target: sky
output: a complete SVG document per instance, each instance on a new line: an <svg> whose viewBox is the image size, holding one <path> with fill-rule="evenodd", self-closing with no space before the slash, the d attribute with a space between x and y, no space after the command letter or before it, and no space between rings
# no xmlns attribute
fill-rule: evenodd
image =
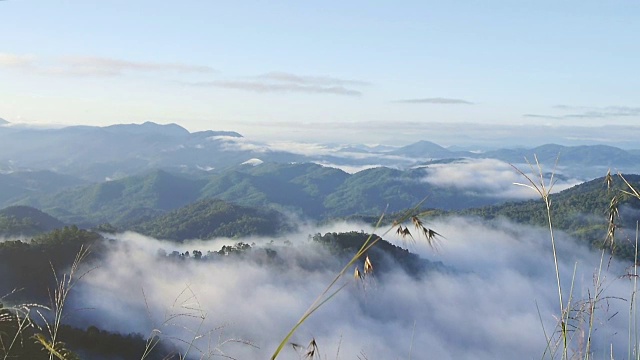
<svg viewBox="0 0 640 360"><path fill-rule="evenodd" d="M182 1L178 2L136 1L28 1L0 0L0 21L4 29L0 34L0 117L14 123L103 125L140 122L177 123L190 130L233 130L254 138L401 144L424 139L438 142L438 137L450 139L467 130L477 138L501 128L525 136L532 126L551 129L562 128L568 134L579 127L601 136L610 127L632 140L640 133L640 86L639 3L635 1L526 1L393 1L252 2Z"/></svg>

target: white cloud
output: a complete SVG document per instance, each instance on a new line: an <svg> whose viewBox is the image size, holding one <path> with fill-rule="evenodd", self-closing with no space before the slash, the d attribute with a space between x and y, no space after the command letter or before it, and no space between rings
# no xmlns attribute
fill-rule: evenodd
<svg viewBox="0 0 640 360"><path fill-rule="evenodd" d="M537 309L548 333L553 333L554 317L557 312L557 293L548 233L542 229L520 226L509 223L452 218L428 224L446 237L437 253L421 245L410 247L426 257L443 262L453 270L415 278L398 271L370 282L366 288L350 285L330 301L296 332L291 341L305 345L314 336L324 353L331 357L340 347L340 358L354 358L363 353L370 358L390 359L407 357L411 348L415 359L428 354L431 359L505 359L542 357L546 345ZM323 249L309 244L305 232L275 239L277 246L288 238L294 245L275 247L281 258L271 265L258 249L252 257L205 262L189 261L168 261L154 257L158 248L185 250L215 250L229 242L172 244L129 234L122 235L104 263L83 280L76 294L76 306L96 308L78 314L75 321L87 325L94 323L111 330L148 332L157 327L167 338L174 335L189 340L189 333L174 326L161 325L168 314L186 310L180 304L203 310L206 314L203 331L225 326L211 333L214 346L219 339L247 339L260 348L230 342L220 349L228 355L237 358L268 358L279 341L340 268L339 263ZM562 279L566 292L576 263L575 304L586 295L599 257L560 233L557 237ZM607 312L599 308L594 349L603 352L612 343L617 353L626 351L626 315L606 320L617 311L625 313L626 302L610 299ZM613 261L608 269L606 296L628 296L628 283L617 276L624 273L623 265ZM179 318L174 321L193 330L200 324L198 318ZM297 355L287 346L280 359L298 359ZM352 224L350 229L370 231L367 226ZM349 227L340 223L335 230L344 231Z"/></svg>
<svg viewBox="0 0 640 360"><path fill-rule="evenodd" d="M326 76L306 76L283 72L270 72L265 74L256 76L253 78L264 80L274 81L288 83L294 83L304 85L338 86L351 85L363 86L371 84L365 81L342 79Z"/></svg>
<svg viewBox="0 0 640 360"><path fill-rule="evenodd" d="M0 67L28 67L33 65L34 58L31 56L22 55L18 55L6 53L0 53Z"/></svg>
<svg viewBox="0 0 640 360"><path fill-rule="evenodd" d="M444 187L451 187L479 195L504 198L516 198L521 199L534 198L538 195L529 188L514 185L514 183L526 183L526 179L520 174L508 163L493 159L468 159L445 164L436 164L425 167L427 174L423 180L433 185ZM581 183L576 178L568 180L555 182L552 192L557 192ZM529 169L527 164L517 166L527 174Z"/></svg>
<svg viewBox="0 0 640 360"><path fill-rule="evenodd" d="M628 106L617 106L593 107L579 106L557 105L552 108L568 113L557 115L535 114L524 114L523 117L537 118L560 119L571 119L575 118L582 119L601 119L627 117L636 117L640 116L640 107Z"/></svg>
<svg viewBox="0 0 640 360"><path fill-rule="evenodd" d="M187 73L213 73L214 71L211 67L178 63L167 63L145 62L123 60L110 58L94 57L68 57L61 60L60 67L52 69L50 71L66 75L89 76L117 76L122 75L128 72L164 72Z"/></svg>
<svg viewBox="0 0 640 360"><path fill-rule="evenodd" d="M165 63L134 61L111 58L99 57L66 57L57 59L39 58L32 56L19 55L4 53L0 53L0 66L11 67L28 68L42 74L73 76L120 76L128 73L143 72L166 73L177 73L181 74L192 73L202 74L216 72L213 68L207 66L178 63Z"/></svg>
<svg viewBox="0 0 640 360"><path fill-rule="evenodd" d="M365 86L370 84L367 82L356 80L343 79L327 76L313 76L299 75L283 72L272 72L243 79L190 82L185 82L186 85L201 87L214 87L241 90L262 93L296 93L319 94L328 94L352 96L361 96L362 92L353 88L355 86Z"/></svg>
<svg viewBox="0 0 640 360"><path fill-rule="evenodd" d="M472 105L473 103L467 100L450 98L434 97L436 98L422 98L406 99L394 101L397 103L414 104L443 104Z"/></svg>
<svg viewBox="0 0 640 360"><path fill-rule="evenodd" d="M213 81L190 83L186 84L201 87L214 87L248 91L260 93L297 93L320 94L328 94L354 96L361 96L362 92L342 86L332 86L308 85L293 83L272 83L257 81L229 80L225 81Z"/></svg>

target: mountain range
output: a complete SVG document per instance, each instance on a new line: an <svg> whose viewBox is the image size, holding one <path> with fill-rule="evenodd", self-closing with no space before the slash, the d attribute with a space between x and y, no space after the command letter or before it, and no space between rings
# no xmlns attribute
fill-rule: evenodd
<svg viewBox="0 0 640 360"><path fill-rule="evenodd" d="M572 146L548 144L532 148L513 148L482 151L457 150L453 147L447 148L426 140L400 147L380 145L368 146L357 144L279 144L263 143L244 138L241 134L231 131L203 131L191 132L176 124L161 125L151 122L140 124L121 124L102 127L92 126L70 126L56 129L28 127L0 122L0 141L3 145L3 150L0 154L0 173L46 170L75 177L78 181L97 182L139 174L156 169L192 174L223 171L243 163L254 163L258 161L284 163L316 162L330 166L358 168L380 166L404 169L436 160L451 159L495 159L511 163L522 163L527 159L534 162L534 153L542 163L550 165L556 162L568 175L586 180L602 175L603 169L614 168L627 173L640 172L640 150L626 150L606 145Z"/></svg>

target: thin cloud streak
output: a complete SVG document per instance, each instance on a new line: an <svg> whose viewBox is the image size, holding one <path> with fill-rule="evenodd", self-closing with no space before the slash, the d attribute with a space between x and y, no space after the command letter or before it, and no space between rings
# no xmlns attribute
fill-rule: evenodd
<svg viewBox="0 0 640 360"><path fill-rule="evenodd" d="M561 119L602 119L622 117L631 117L640 116L640 107L622 106L590 107L563 105L556 105L552 107L558 110L570 112L572 113L559 115L537 114L524 114L523 117L534 118Z"/></svg>
<svg viewBox="0 0 640 360"><path fill-rule="evenodd" d="M395 103L414 104L457 104L472 105L475 103L465 100L461 99L449 98L435 97L437 98L425 98L405 99L394 101Z"/></svg>
<svg viewBox="0 0 640 360"><path fill-rule="evenodd" d="M351 87L356 86L368 86L370 83L358 80L342 79L326 76L312 76L300 75L284 72L270 72L260 75L248 77L243 79L207 81L197 82L184 82L185 85L200 87L214 87L254 92L259 93L296 93L319 94L330 94L348 96L361 96L362 92Z"/></svg>
<svg viewBox="0 0 640 360"><path fill-rule="evenodd" d="M547 115L539 114L524 114L521 116L528 118L532 118L551 119L562 119L562 117L558 116Z"/></svg>
<svg viewBox="0 0 640 360"><path fill-rule="evenodd" d="M62 64L65 66L62 68L72 74L103 75L121 75L126 72L166 72L189 73L214 73L214 69L208 66L190 65L179 63L165 63L145 62L129 61L111 58L93 57L73 57L63 59Z"/></svg>
<svg viewBox="0 0 640 360"><path fill-rule="evenodd" d="M0 67L28 67L33 65L34 58L31 56L22 55L18 55L6 53L0 53Z"/></svg>
<svg viewBox="0 0 640 360"><path fill-rule="evenodd" d="M342 79L324 76L302 76L284 72L270 72L265 74L260 75L253 77L256 79L271 81L300 84L300 85L339 86L351 85L354 86L367 86L372 84L366 81Z"/></svg>
<svg viewBox="0 0 640 360"><path fill-rule="evenodd" d="M248 91L260 93L297 93L320 94L328 94L352 96L361 96L362 92L340 86L303 85L295 83L272 83L253 81L210 81L208 82L203 82L187 83L188 85L200 87L214 87Z"/></svg>
<svg viewBox="0 0 640 360"><path fill-rule="evenodd" d="M112 58L98 57L65 57L51 60L47 59L42 59L31 56L20 55L5 53L0 53L0 67L23 68L35 69L37 73L48 75L79 76L119 76L129 73L142 72L167 73L196 73L200 74L209 73L215 73L214 69L208 66L183 64L184 63L163 63L132 61Z"/></svg>

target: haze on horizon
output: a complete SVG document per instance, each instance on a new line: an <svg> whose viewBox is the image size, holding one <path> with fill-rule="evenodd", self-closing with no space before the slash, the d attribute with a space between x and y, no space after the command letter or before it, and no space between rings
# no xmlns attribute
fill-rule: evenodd
<svg viewBox="0 0 640 360"><path fill-rule="evenodd" d="M6 30L0 34L0 117L12 122L36 125L65 124L103 125L140 122L177 123L191 130L232 130L257 139L402 144L424 139L447 145L512 141L515 145L532 136L568 144L584 142L620 143L632 149L640 132L639 76L634 76L640 57L636 36L640 31L638 2L605 3L593 1L514 3L494 1L461 4L408 1L390 4L374 4L364 1L278 4L256 2L226 3L189 1L176 3L110 1L92 1L70 3L1 1L0 18Z"/></svg>

